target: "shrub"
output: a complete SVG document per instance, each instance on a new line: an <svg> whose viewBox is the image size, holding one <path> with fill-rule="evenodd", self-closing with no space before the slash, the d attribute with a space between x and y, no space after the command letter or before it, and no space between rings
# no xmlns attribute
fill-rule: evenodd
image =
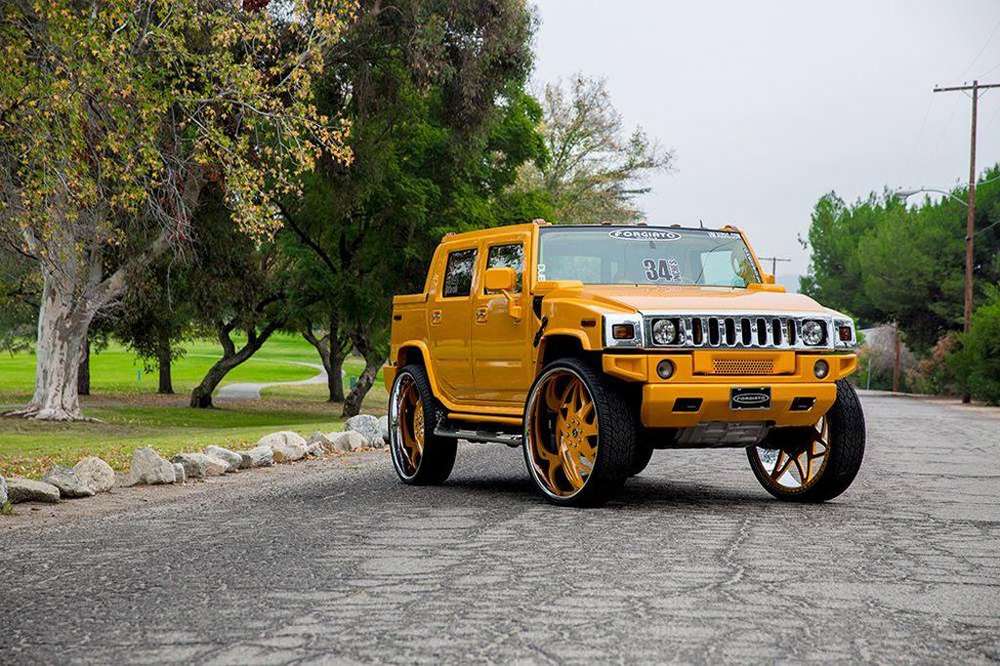
<svg viewBox="0 0 1000 666"><path fill-rule="evenodd" d="M959 336L958 332L949 332L940 338L934 346L928 356L920 360L917 365L906 372L906 381L911 390L918 393L955 395L961 392L961 383L956 379L952 366L952 357L961 347Z"/></svg>
<svg viewBox="0 0 1000 666"><path fill-rule="evenodd" d="M1000 285L990 287L987 291L988 301L975 310L972 319L970 331L960 336L961 348L952 355L950 365L954 375L962 387L976 399L1000 406Z"/></svg>

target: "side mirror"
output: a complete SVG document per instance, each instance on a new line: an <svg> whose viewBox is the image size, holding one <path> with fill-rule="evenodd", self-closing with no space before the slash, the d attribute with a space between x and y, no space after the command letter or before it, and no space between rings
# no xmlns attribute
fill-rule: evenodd
<svg viewBox="0 0 1000 666"><path fill-rule="evenodd" d="M496 267L487 269L484 278L484 286L487 291L497 292L501 292L506 299L508 304L508 315L517 322L521 320L522 316L522 311L521 307L517 302L512 292L516 287L516 282L517 276L515 270L509 267Z"/></svg>
<svg viewBox="0 0 1000 666"><path fill-rule="evenodd" d="M487 269L484 282L485 289L489 291L503 292L512 291L516 285L516 274L513 268L507 267L497 267Z"/></svg>
<svg viewBox="0 0 1000 666"><path fill-rule="evenodd" d="M775 284L775 275L767 273L762 273L762 279L764 284Z"/></svg>

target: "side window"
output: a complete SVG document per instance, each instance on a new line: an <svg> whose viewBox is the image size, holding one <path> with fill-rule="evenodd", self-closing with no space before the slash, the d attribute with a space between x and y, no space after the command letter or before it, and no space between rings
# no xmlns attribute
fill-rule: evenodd
<svg viewBox="0 0 1000 666"><path fill-rule="evenodd" d="M486 268L511 268L515 270L516 278L515 293L520 293L522 288L522 281L524 258L524 248L523 244L518 243L514 244L496 245L489 248ZM497 293L496 290L485 290L486 294Z"/></svg>
<svg viewBox="0 0 1000 666"><path fill-rule="evenodd" d="M477 249L472 249L454 251L449 253L445 272L443 297L455 297L468 296L471 292Z"/></svg>

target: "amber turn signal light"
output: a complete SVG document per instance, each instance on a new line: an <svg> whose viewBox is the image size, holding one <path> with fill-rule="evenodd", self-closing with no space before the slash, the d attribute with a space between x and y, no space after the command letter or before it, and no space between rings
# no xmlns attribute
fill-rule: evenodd
<svg viewBox="0 0 1000 666"><path fill-rule="evenodd" d="M838 329L839 340L845 342L849 342L852 336L851 333L851 328L848 326L840 326Z"/></svg>
<svg viewBox="0 0 1000 666"><path fill-rule="evenodd" d="M634 339L635 335L635 329L633 324L627 323L629 324L616 324L612 326L612 338L616 340L627 340Z"/></svg>

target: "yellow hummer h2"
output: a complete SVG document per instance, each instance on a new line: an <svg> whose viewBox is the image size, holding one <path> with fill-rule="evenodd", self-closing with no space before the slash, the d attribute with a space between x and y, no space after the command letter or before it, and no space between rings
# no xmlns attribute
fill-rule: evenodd
<svg viewBox="0 0 1000 666"><path fill-rule="evenodd" d="M458 439L522 446L528 472L540 492L555 504L594 505L604 501L647 464L654 449L718 447L745 447L754 473L766 490L782 500L823 501L839 495L852 483L864 455L865 425L857 395L845 378L857 368L854 324L849 317L825 308L803 295L785 293L763 269L740 229L728 226L718 230L643 226L554 226L540 222L445 236L432 259L423 292L394 298L390 359L383 372L389 395L390 448L397 475L408 484L443 483L453 467Z"/></svg>

